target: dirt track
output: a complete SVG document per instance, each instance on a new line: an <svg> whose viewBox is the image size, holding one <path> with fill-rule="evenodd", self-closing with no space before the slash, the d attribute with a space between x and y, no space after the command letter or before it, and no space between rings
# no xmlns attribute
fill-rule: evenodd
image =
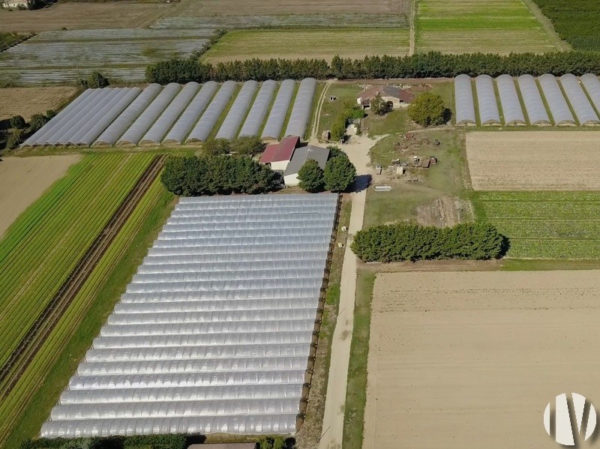
<svg viewBox="0 0 600 449"><path fill-rule="evenodd" d="M70 166L80 160L80 155L69 155L67 156L48 156L20 158L16 157L7 157L0 161L0 237L18 216L58 179L65 175Z"/></svg>
<svg viewBox="0 0 600 449"><path fill-rule="evenodd" d="M470 132L466 134L467 155L473 190L600 190L600 133L588 131L515 131L513 132Z"/></svg>
<svg viewBox="0 0 600 449"><path fill-rule="evenodd" d="M600 302L600 271L548 271L544 272L460 272L379 274L375 285L369 359L369 371L364 449L470 448L481 447L492 449L519 448L557 448L556 444L545 434L542 424L542 413L547 402L561 392L579 392L600 405L599 361L597 355L600 338Z"/></svg>

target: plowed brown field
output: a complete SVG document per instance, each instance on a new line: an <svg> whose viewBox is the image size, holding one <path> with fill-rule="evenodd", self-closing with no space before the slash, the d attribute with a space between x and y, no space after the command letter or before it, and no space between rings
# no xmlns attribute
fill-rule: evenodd
<svg viewBox="0 0 600 449"><path fill-rule="evenodd" d="M597 354L600 344L600 302L600 271L547 271L543 272L467 272L387 273L378 275L374 290L368 371L368 386L365 425L365 449L413 449L486 447L490 449L523 448L557 448L556 444L544 431L542 418L545 405L560 393L577 392L600 402L600 363Z"/></svg>

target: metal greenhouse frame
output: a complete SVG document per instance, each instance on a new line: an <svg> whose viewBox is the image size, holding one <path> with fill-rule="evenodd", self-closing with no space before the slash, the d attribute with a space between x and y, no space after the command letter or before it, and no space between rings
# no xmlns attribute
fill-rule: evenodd
<svg viewBox="0 0 600 449"><path fill-rule="evenodd" d="M476 119L471 79L468 75L462 74L456 77L454 81L455 95L455 105L456 119L455 121L456 125L476 125Z"/></svg>
<svg viewBox="0 0 600 449"><path fill-rule="evenodd" d="M600 121L597 115L589 101L577 78L571 74L561 76L560 81L568 100L571 105L576 116L580 124L588 126L600 124Z"/></svg>
<svg viewBox="0 0 600 449"><path fill-rule="evenodd" d="M297 136L302 138L306 132L309 120L311 115L314 97L317 85L317 81L313 78L304 78L301 82L294 102L285 134L285 136Z"/></svg>
<svg viewBox="0 0 600 449"><path fill-rule="evenodd" d="M203 141L207 139L233 95L236 89L236 83L233 81L226 81L215 95L211 102L194 127L187 138L186 142Z"/></svg>
<svg viewBox="0 0 600 449"><path fill-rule="evenodd" d="M258 136L261 126L262 126L272 101L277 84L274 80L266 80L262 85L256 96L255 100L248 114L239 134L239 137Z"/></svg>
<svg viewBox="0 0 600 449"><path fill-rule="evenodd" d="M504 74L499 76L496 80L498 91L503 113L504 123L511 126L526 125L525 119L513 78L510 75Z"/></svg>
<svg viewBox="0 0 600 449"><path fill-rule="evenodd" d="M294 434L305 388L307 365L314 339L315 325L338 202L337 194L309 195L276 195L182 198L117 305L88 351L41 431L41 437L57 438L175 433Z"/></svg>
<svg viewBox="0 0 600 449"><path fill-rule="evenodd" d="M281 136L288 109L289 109L295 90L297 84L292 80L288 79L281 82L281 83L274 102L262 132L261 137L263 139L267 139L278 140Z"/></svg>
<svg viewBox="0 0 600 449"><path fill-rule="evenodd" d="M258 82L251 80L245 82L239 92L217 133L215 138L220 138L232 140L236 137L241 125L247 114L258 87Z"/></svg>
<svg viewBox="0 0 600 449"><path fill-rule="evenodd" d="M554 75L549 74L545 74L539 77L539 82L555 123L558 126L573 126L577 124L570 110L567 102L562 93L559 85Z"/></svg>

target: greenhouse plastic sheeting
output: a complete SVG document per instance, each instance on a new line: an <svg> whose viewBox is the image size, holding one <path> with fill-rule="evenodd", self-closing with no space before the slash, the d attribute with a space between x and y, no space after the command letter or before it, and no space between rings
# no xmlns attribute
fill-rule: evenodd
<svg viewBox="0 0 600 449"><path fill-rule="evenodd" d="M191 82L186 84L168 106L162 113L140 141L141 144L147 143L151 143L155 144L160 143L167 132L173 125L179 116L199 90L200 86L197 82Z"/></svg>
<svg viewBox="0 0 600 449"><path fill-rule="evenodd" d="M211 102L194 127L187 138L186 142L203 141L207 139L233 95L236 89L236 83L232 81L226 81L215 95Z"/></svg>
<svg viewBox="0 0 600 449"><path fill-rule="evenodd" d="M235 138L242 123L248 112L250 105L258 87L258 82L251 80L245 82L239 92L217 133L216 138L228 139L230 140Z"/></svg>
<svg viewBox="0 0 600 449"><path fill-rule="evenodd" d="M295 90L296 85L293 80L287 79L281 83L272 107L262 132L261 138L278 140L280 138L289 107Z"/></svg>
<svg viewBox="0 0 600 449"><path fill-rule="evenodd" d="M258 93L239 134L239 137L258 136L261 127L264 121L273 97L277 83L272 80L266 80L262 85Z"/></svg>
<svg viewBox="0 0 600 449"><path fill-rule="evenodd" d="M156 97L162 89L159 84L150 84L135 99L98 138L93 145L114 145L121 136L125 132Z"/></svg>
<svg viewBox="0 0 600 449"><path fill-rule="evenodd" d="M216 92L218 87L217 83L213 81L206 82L197 94L192 100L168 133L163 141L166 143L174 142L179 143L183 143L190 131L198 120L201 115L204 111Z"/></svg>
<svg viewBox="0 0 600 449"><path fill-rule="evenodd" d="M306 78L301 81L298 90L290 116L286 131L284 136L298 136L302 138L306 131L311 114L315 92L317 85L317 81L313 78Z"/></svg>
<svg viewBox="0 0 600 449"><path fill-rule="evenodd" d="M182 198L157 240L82 362L41 431L43 437L61 437L171 433L294 433L314 334L314 326L332 234L338 198L332 194L316 195L280 195ZM157 250L168 250L170 255L155 254Z"/></svg>
<svg viewBox="0 0 600 449"><path fill-rule="evenodd" d="M581 81L583 84L590 98L596 109L596 111L600 113L600 81L596 75L592 74L586 74L581 77Z"/></svg>
<svg viewBox="0 0 600 449"><path fill-rule="evenodd" d="M462 74L456 77L454 81L455 97L456 125L475 125L476 121L473 94L471 82L471 79L468 75Z"/></svg>
<svg viewBox="0 0 600 449"><path fill-rule="evenodd" d="M595 125L600 124L600 121L597 115L589 101L578 80L573 74L565 74L560 79L564 91L576 115L578 120L581 125Z"/></svg>
<svg viewBox="0 0 600 449"><path fill-rule="evenodd" d="M61 111L39 130L25 141L22 146L28 146L43 145L45 141L44 139L61 126L63 126L69 119L81 109L89 96L93 96L99 89L87 89L72 102Z"/></svg>
<svg viewBox="0 0 600 449"><path fill-rule="evenodd" d="M150 128L160 115L171 102L181 89L180 85L175 83L171 83L166 86L161 91L148 106L119 139L116 143L122 145L126 144L133 145L137 145L146 132Z"/></svg>
<svg viewBox="0 0 600 449"><path fill-rule="evenodd" d="M545 74L539 77L539 82L545 97L554 121L556 125L576 125L575 120L563 95L559 85L554 75L549 74Z"/></svg>
<svg viewBox="0 0 600 449"><path fill-rule="evenodd" d="M505 74L498 77L496 81L504 118L504 123L507 125L525 125L526 122L516 88L512 76Z"/></svg>
<svg viewBox="0 0 600 449"><path fill-rule="evenodd" d="M478 101L480 121L482 125L500 125L500 119L498 107L494 90L493 79L488 75L481 75L476 77L475 81Z"/></svg>
<svg viewBox="0 0 600 449"><path fill-rule="evenodd" d="M551 125L551 123L536 82L534 77L530 75L523 75L518 78L518 84L528 117L530 125Z"/></svg>

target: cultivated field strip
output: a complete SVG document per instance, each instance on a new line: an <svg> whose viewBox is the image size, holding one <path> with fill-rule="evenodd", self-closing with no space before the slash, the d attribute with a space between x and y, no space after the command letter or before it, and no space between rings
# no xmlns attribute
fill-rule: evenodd
<svg viewBox="0 0 600 449"><path fill-rule="evenodd" d="M11 79L22 84L49 83L62 83L79 79L97 69L107 76L128 81L143 81L145 67L154 62L177 56L182 57L201 49L212 34L209 29L205 32L194 30L179 30L175 31L142 29L102 30L81 30L44 32L5 51L0 54L0 79Z"/></svg>
<svg viewBox="0 0 600 449"><path fill-rule="evenodd" d="M105 226L97 236L66 280L41 313L6 361L0 368L0 395L4 399L9 395L29 365L36 356L39 349L52 332L55 327L103 256L162 168L165 156L156 156L124 199Z"/></svg>
<svg viewBox="0 0 600 449"><path fill-rule="evenodd" d="M456 125L475 126L498 126L502 124L509 126L533 125L538 126L595 126L600 125L600 82L594 74L586 74L579 79L570 73L557 78L553 75L545 74L536 79L529 75L522 75L516 81L509 75L501 75L495 81L499 99L494 88L494 81L489 75L481 75L475 78L474 86L470 77L464 74L456 77L454 81L455 97L455 121ZM477 95L477 108L475 108L474 91ZM499 103L503 114L501 121ZM522 99L522 105L519 97L519 91ZM524 113L527 112L527 120Z"/></svg>
<svg viewBox="0 0 600 449"><path fill-rule="evenodd" d="M248 197L185 198L181 200L88 353L41 430L42 436L59 437L125 434L180 433L235 433L239 434L294 433L304 386L307 367L338 201L337 194ZM270 241L268 252L263 248L252 249L258 241ZM206 264L190 262L189 257L208 257ZM272 225L282 219L296 223L290 227ZM169 249L169 260L163 259L161 249ZM141 416L140 405L151 404ZM225 221L227 225L214 228L217 221ZM173 305L182 306L176 311L166 311ZM243 233L248 220L253 228Z"/></svg>
<svg viewBox="0 0 600 449"><path fill-rule="evenodd" d="M70 170L67 176L59 181L11 226L0 243L0 284L4 287L0 300L0 363L5 363L11 353L64 282L77 263L151 161L152 155L88 155Z"/></svg>
<svg viewBox="0 0 600 449"><path fill-rule="evenodd" d="M238 136L259 136L276 140L287 135L305 136L312 110L317 81L309 77L301 82L292 105L292 100L297 84L292 80L284 80L278 89L277 82L270 80L263 82L261 86L255 81L247 81L239 90L236 82L228 81L220 85L211 81L201 86L193 81L182 86L173 82L163 87L157 84L151 84L144 88L116 88L88 89L78 97L42 128L24 142L23 146L68 146L157 145L161 144L201 142L214 135L218 138L234 139ZM281 133L289 113L289 119L285 133Z"/></svg>

